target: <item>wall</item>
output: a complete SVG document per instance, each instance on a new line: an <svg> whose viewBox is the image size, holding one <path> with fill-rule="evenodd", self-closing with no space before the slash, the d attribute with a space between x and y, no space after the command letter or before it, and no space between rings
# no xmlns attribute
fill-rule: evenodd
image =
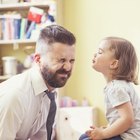
<svg viewBox="0 0 140 140"><path fill-rule="evenodd" d="M136 48L139 55L140 53L140 48L139 50L140 42L140 1L138 0L98 0L64 0L63 7L63 22L65 27L71 30L75 34L77 38L76 53L76 61L74 69L73 74L66 86L63 90L65 94L77 99L80 101L85 97L88 99L91 105L98 106L100 111L100 125L107 123L104 117L104 105L103 100L104 102L102 91L105 85L105 81L103 76L92 69L92 58L100 40L106 36L116 36L123 37L131 41Z"/></svg>

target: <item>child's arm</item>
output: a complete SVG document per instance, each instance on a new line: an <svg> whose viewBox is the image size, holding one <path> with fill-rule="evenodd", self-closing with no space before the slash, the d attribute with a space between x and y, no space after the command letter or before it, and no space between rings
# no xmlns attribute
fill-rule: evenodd
<svg viewBox="0 0 140 140"><path fill-rule="evenodd" d="M133 124L134 116L132 106L130 102L126 102L128 103L125 103L115 108L117 109L120 116L121 117L117 119L112 125L108 126L106 127L108 128L103 129L95 127L90 131L91 132L87 134L93 139L102 139L109 138L114 136L119 135L125 131Z"/></svg>

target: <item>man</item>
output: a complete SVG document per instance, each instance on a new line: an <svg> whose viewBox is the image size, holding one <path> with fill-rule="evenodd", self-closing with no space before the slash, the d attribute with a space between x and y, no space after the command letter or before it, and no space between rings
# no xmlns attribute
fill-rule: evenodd
<svg viewBox="0 0 140 140"><path fill-rule="evenodd" d="M75 46L76 40L73 34L64 28L60 26L56 25L51 25L41 30L39 38L36 44L36 48L34 58L34 63L31 69L28 70L21 74L16 75L0 84L0 140L29 140L27 139L34 140L52 140L54 122L50 119L52 118L49 112L51 108L50 106L51 102L49 95L55 95L55 101L57 96L56 92L56 88L63 87L66 83L71 74L73 66L75 59ZM49 123L53 123L50 127ZM53 109L55 110L51 112L55 112L57 110Z"/></svg>

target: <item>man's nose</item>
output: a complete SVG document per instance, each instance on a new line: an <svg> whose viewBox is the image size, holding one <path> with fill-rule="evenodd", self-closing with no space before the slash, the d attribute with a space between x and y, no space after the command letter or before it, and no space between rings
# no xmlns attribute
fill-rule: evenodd
<svg viewBox="0 0 140 140"><path fill-rule="evenodd" d="M72 68L72 64L70 62L66 62L63 64L63 68L67 71L70 71Z"/></svg>

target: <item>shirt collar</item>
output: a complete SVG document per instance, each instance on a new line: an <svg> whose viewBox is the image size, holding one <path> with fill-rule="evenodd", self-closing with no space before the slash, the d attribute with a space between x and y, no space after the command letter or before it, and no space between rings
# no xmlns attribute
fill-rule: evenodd
<svg viewBox="0 0 140 140"><path fill-rule="evenodd" d="M32 67L30 71L32 85L34 90L35 95L38 95L43 92L47 90L48 90L48 89L41 74L39 67L36 65Z"/></svg>

